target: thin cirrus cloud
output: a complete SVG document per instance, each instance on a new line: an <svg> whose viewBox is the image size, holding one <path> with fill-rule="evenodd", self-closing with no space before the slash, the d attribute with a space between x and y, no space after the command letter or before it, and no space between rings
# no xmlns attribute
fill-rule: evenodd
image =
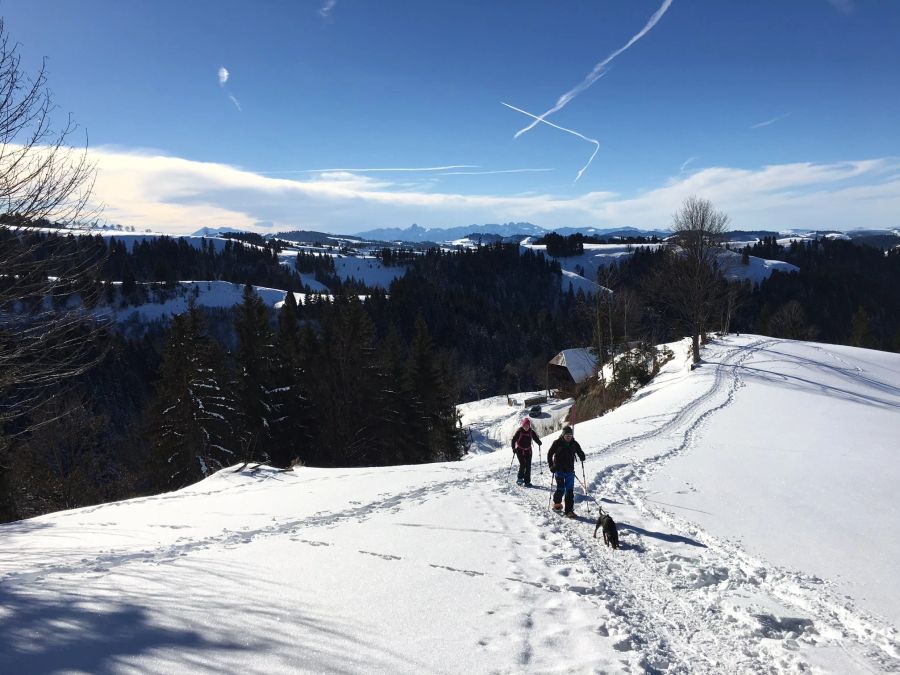
<svg viewBox="0 0 900 675"><path fill-rule="evenodd" d="M751 125L750 129L754 129L763 128L769 126L790 116L790 113L786 113L777 117L767 120Z"/></svg>
<svg viewBox="0 0 900 675"><path fill-rule="evenodd" d="M882 227L895 225L895 215L900 209L900 158L886 158L819 164L809 162L766 166L756 169L708 167L687 175L675 175L657 186L632 195L596 191L575 195L543 194L465 194L448 191L429 191L406 184L345 172L328 172L301 179L271 177L223 164L193 161L164 155L99 148L88 151L99 168L94 194L96 201L106 203L105 217L112 222L176 234L191 232L205 226L262 229L259 223L270 223L268 229L310 228L337 233L353 233L365 227L402 226L414 223L447 226L486 222L526 221L548 227L589 223L594 226L665 227L671 223L671 215L687 195L701 194L729 214L736 227L757 229Z"/></svg>
<svg viewBox="0 0 900 675"><path fill-rule="evenodd" d="M224 88L228 82L230 77L230 72L223 65L219 69L217 74L220 87ZM242 108L238 99L226 89L224 89L229 99L238 111L242 113Z"/></svg>
<svg viewBox="0 0 900 675"><path fill-rule="evenodd" d="M319 10L320 15L325 18L329 18L333 9L337 5L337 0L325 0L324 4L323 4Z"/></svg>
<svg viewBox="0 0 900 675"><path fill-rule="evenodd" d="M648 33L657 23L669 8L674 0L664 0L661 6L650 18L644 27L627 42L624 46L613 52L602 61L595 65L591 72L577 85L560 96L555 105L541 115L536 116L530 124L516 132L515 138L518 138L541 122L546 121L546 117L559 111L581 93L590 87L599 79L605 75L607 67L610 63Z"/></svg>

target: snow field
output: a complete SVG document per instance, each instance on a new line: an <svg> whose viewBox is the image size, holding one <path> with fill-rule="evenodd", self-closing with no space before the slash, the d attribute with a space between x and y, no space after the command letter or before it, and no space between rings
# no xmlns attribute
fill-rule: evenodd
<svg viewBox="0 0 900 675"><path fill-rule="evenodd" d="M677 357L628 403L601 418L577 424L575 435L586 452L587 489L617 521L622 549L612 552L593 536L597 504L576 487L577 520L564 519L548 510L549 478L546 467L534 462L532 489L516 487L509 473L509 439L525 412L498 397L460 407L480 451L463 462L382 468L225 471L179 492L59 513L0 527L0 672L176 672L595 673L826 673L897 672L900 662L895 610L900 604L896 510L890 497L898 476L894 439L900 418L900 357L893 354L748 336L730 337L709 344L699 369L689 370L686 342L673 345ZM571 401L544 405L546 416L534 420L547 450Z"/></svg>

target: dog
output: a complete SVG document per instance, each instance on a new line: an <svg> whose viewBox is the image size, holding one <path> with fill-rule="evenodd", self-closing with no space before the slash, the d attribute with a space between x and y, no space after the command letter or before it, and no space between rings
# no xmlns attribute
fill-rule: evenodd
<svg viewBox="0 0 900 675"><path fill-rule="evenodd" d="M604 545L612 547L616 551L619 547L618 532L615 522L608 513L606 513L601 509L595 528L594 538L597 538L597 531L602 529Z"/></svg>

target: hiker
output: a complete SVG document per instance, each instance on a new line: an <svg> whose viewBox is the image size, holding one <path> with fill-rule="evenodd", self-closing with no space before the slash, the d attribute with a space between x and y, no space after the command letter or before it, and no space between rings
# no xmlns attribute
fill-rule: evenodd
<svg viewBox="0 0 900 675"><path fill-rule="evenodd" d="M550 471L555 475L557 488L553 495L553 509L559 511L562 507L563 494L565 494L565 508L564 515L574 518L574 485L576 477L574 463L576 454L584 463L585 455L578 442L573 439L573 430L571 426L565 426L561 436L553 442L548 452L547 461Z"/></svg>
<svg viewBox="0 0 900 675"><path fill-rule="evenodd" d="M537 434L531 426L531 420L526 417L521 423L521 425L512 438L512 449L519 462L519 467L517 479L517 484L531 487L532 441L536 442L539 447L543 444Z"/></svg>

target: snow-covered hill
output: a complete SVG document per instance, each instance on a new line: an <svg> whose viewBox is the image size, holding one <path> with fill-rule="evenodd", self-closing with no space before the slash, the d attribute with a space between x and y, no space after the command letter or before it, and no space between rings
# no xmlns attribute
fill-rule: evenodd
<svg viewBox="0 0 900 675"><path fill-rule="evenodd" d="M654 250L662 244L585 244L583 254L556 258L569 277L576 274L576 269L583 271L585 281L597 278L598 271L632 255L637 248L646 248ZM741 263L741 254L723 249L718 258L726 277L732 280L748 280L756 284L770 276L775 269L784 272L800 271L797 266L779 260L768 260L749 255L749 264L745 265ZM546 246L531 243L527 238L520 246L546 254ZM563 278L564 291L571 278Z"/></svg>
<svg viewBox="0 0 900 675"><path fill-rule="evenodd" d="M900 619L900 512L894 502L900 467L895 447L900 421L900 355L743 335L710 344L699 369L689 370L684 348L633 401L601 418L576 424L576 436L587 453L584 473L590 497L579 487L574 522L549 512L546 465L535 463L532 489L518 488L508 480L511 455L501 429L511 433L521 412L496 399L466 406L466 419L481 430L487 452L457 463L379 468L225 471L180 492L58 513L0 527L0 673L344 672L427 673L493 672L726 673L833 673L896 672L900 667L897 624ZM617 520L623 548L610 552L593 537L598 501ZM557 432L544 435L544 453Z"/></svg>
<svg viewBox="0 0 900 675"><path fill-rule="evenodd" d="M176 315L187 311L189 301L192 297L197 306L209 308L231 308L241 303L244 285L223 281L182 281L177 283L173 289L167 289L161 292L151 291L151 301L138 305L119 306L101 305L96 311L101 314L111 314L116 321L122 322L131 320L150 321L161 319L169 319ZM259 286L254 286L255 293L270 307L279 308L285 300L286 291ZM305 294L295 293L295 298L300 305L305 302Z"/></svg>

